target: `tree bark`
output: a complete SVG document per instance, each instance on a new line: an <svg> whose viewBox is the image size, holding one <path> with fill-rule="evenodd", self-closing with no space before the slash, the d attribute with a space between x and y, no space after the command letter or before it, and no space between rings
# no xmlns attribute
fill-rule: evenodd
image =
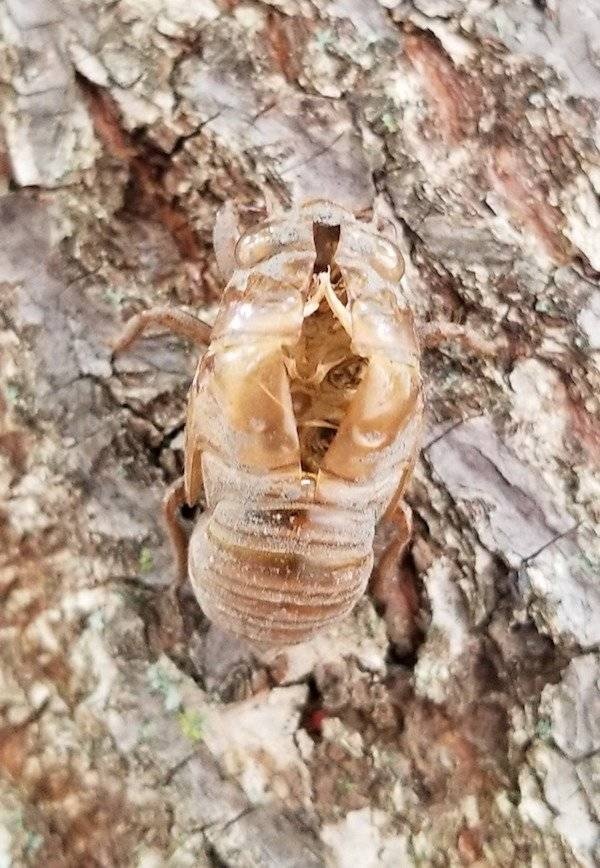
<svg viewBox="0 0 600 868"><path fill-rule="evenodd" d="M577 0L269 0L247 3L230 0L5 0L0 4L2 101L0 252L0 865L192 866L595 865L600 858L600 549L599 539L600 161L600 13ZM450 342L424 356L428 419L424 449L409 493L416 529L385 614L366 597L349 620L331 634L276 656L254 654L209 626L189 594L175 604L167 592L173 569L159 514L162 490L181 473L184 400L197 355L177 340L155 336L113 361L110 344L128 316L154 304L179 306L213 321L221 288L210 240L215 213L225 199L234 199L249 222L263 214L265 194L285 203L306 196L330 197L360 214L382 208L406 257L405 291L419 320L449 319L508 346L498 357L478 360Z"/></svg>

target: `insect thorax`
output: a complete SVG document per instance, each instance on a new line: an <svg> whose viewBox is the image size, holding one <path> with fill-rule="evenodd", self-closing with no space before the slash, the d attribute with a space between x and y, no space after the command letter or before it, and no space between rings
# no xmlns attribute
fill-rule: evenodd
<svg viewBox="0 0 600 868"><path fill-rule="evenodd" d="M304 318L300 338L296 346L288 350L286 363L290 379L290 388L297 426L302 471L312 474L317 473L326 452L334 437L363 376L367 361L352 350L350 337L333 311L326 297L316 301L316 309ZM347 301L345 286L339 270L332 270L331 286L341 304L345 305ZM314 287L311 291L312 298L319 294L319 281L331 279L328 273L323 277L317 274L313 276Z"/></svg>

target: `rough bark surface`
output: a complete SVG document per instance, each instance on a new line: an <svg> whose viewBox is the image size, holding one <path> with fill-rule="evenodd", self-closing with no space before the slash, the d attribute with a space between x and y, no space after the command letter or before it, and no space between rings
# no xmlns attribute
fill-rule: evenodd
<svg viewBox="0 0 600 868"><path fill-rule="evenodd" d="M248 0L5 0L0 4L1 52L0 225L0 866L253 866L594 865L600 858L600 566L599 523L600 177L600 12L584 0ZM173 338L149 337L131 354L111 362L110 341L128 315L154 303L180 305L213 317L221 290L209 238L215 211L227 197L259 213L267 187L283 200L318 193L366 213L380 197L408 262L405 284L419 316L465 322L485 337L502 336L510 348L503 357L476 361L449 344L425 358L429 428L410 497L416 532L384 617L366 598L340 630L275 657L252 655L207 624L190 596L178 609L167 601L171 559L158 515L162 487L180 473L184 401L195 357ZM411 581L418 590L417 645L407 652L407 638Z"/></svg>

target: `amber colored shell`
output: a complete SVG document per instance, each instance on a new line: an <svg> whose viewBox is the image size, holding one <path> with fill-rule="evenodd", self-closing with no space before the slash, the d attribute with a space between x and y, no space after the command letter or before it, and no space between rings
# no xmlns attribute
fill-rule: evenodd
<svg viewBox="0 0 600 868"><path fill-rule="evenodd" d="M256 514L239 506L220 504L208 521L199 523L194 532L190 549L190 571L195 592L204 611L212 621L257 645L290 644L308 638L348 614L364 591L373 563L372 536L355 515L339 514L331 506L313 506L302 509L291 507L262 511Z"/></svg>
<svg viewBox="0 0 600 868"><path fill-rule="evenodd" d="M411 315L398 288L404 264L397 248L340 207L328 202L310 202L260 226L240 238L236 250L237 267L226 288L209 349L199 364L190 394L186 432L185 477L187 502L194 504L203 486L207 508L191 536L188 571L196 595L207 616L227 630L260 646L277 646L302 641L346 616L365 589L373 564L372 544L376 522L401 498L412 471L421 429L422 401L418 348Z"/></svg>

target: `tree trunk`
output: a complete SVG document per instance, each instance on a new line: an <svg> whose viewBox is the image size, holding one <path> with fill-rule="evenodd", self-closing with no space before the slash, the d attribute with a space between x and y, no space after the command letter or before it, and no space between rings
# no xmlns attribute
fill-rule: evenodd
<svg viewBox="0 0 600 868"><path fill-rule="evenodd" d="M0 866L238 866L591 865L600 859L600 604L599 485L600 213L600 13L579 0L277 0L5 0L1 4L2 58L0 384L0 652ZM213 319L221 288L210 242L214 215L223 200L234 198L249 222L262 215L265 192L285 203L306 196L329 197L365 215L375 203L386 212L407 262L405 290L419 319L449 319L507 344L507 352L483 361L447 342L423 359L428 402L425 444L409 495L416 531L384 613L366 597L339 630L277 656L253 654L210 627L186 591L176 605L167 593L173 565L159 517L161 492L181 471L184 400L196 358L181 342L156 335L112 361L110 342L130 314L156 303L182 306Z"/></svg>

